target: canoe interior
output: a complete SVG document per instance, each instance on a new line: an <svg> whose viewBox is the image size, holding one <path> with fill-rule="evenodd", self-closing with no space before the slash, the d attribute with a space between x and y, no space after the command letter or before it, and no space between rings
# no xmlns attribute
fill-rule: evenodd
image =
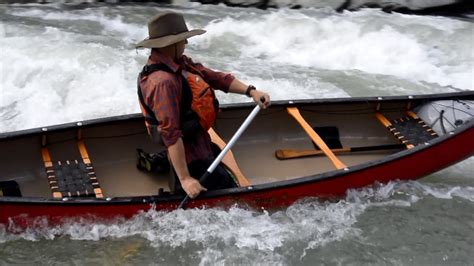
<svg viewBox="0 0 474 266"><path fill-rule="evenodd" d="M161 188L169 192L169 177L165 174L150 174L136 169L137 156L136 149L140 148L148 152L162 151L164 147L151 142L146 134L142 118L133 118L128 120L97 124L90 126L81 127L81 133L105 197L118 197L156 195ZM253 184L258 184L291 179L330 171L336 169L328 158L324 156L286 160L282 161L275 158L275 149L314 149L312 142L296 121L288 115L284 106L274 106L268 110L262 110L238 141L232 150L241 170ZM82 160L77 145L78 128L24 136L0 141L1 172L0 181L17 180L23 197L52 197L41 153L41 144L45 134L47 138L47 146L53 160ZM341 144L350 147L395 144L400 142L374 117L375 103L356 102L351 104L339 103L308 105L299 107L301 113L311 126L334 126L339 129ZM214 128L223 139L228 141L250 112L252 107L227 108L222 111ZM380 159L399 150L354 153L337 156L347 167ZM402 116L407 104L403 102L387 102L380 107L388 119Z"/></svg>

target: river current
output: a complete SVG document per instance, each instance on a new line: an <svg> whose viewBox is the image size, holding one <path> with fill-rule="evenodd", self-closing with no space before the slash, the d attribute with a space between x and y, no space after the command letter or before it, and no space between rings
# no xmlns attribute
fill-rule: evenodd
<svg viewBox="0 0 474 266"><path fill-rule="evenodd" d="M134 45L147 36L146 20L161 10L173 10L183 13L190 28L204 28L208 33L189 39L186 54L212 68L233 73L242 80L270 93L273 100L367 96L424 94L474 89L474 23L473 19L387 14L375 9L338 13L328 9L270 10L246 9L204 5L181 1L175 5L137 4L36 5L0 4L0 133L95 118L139 112L136 90L136 75L146 61L149 50L135 50ZM0 265L27 264L173 265L177 264L222 265L234 264L253 265L471 265L474 246L474 159L470 159L418 181L397 182L349 191L346 197L335 202L324 202L313 199L305 199L285 209L273 212L238 208L176 211L168 213L149 211L127 221L119 220L108 222L77 220L63 226L12 234L0 225ZM218 93L221 104L248 101L244 96Z"/></svg>

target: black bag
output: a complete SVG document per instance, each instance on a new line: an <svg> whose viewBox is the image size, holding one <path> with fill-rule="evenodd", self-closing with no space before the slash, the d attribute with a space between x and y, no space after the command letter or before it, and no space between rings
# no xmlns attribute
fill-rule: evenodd
<svg viewBox="0 0 474 266"><path fill-rule="evenodd" d="M343 148L342 143L341 145L340 138L338 128L333 126L327 126L323 127L313 127L314 131L317 133L330 149L338 149ZM313 142L314 146L319 151L319 147Z"/></svg>
<svg viewBox="0 0 474 266"><path fill-rule="evenodd" d="M169 173L170 169L170 165L167 154L166 150L156 153L146 153L141 149L137 149L138 156L137 167L140 170L149 172L154 173L158 173L162 174L165 173Z"/></svg>
<svg viewBox="0 0 474 266"><path fill-rule="evenodd" d="M3 193L0 193L0 196L4 196L21 197L22 195L20 190L19 185L16 181L10 180L12 181L0 181L0 191Z"/></svg>

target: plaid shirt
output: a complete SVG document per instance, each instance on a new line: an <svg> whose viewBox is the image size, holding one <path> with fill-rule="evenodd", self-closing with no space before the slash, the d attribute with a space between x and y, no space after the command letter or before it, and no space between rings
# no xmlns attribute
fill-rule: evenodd
<svg viewBox="0 0 474 266"><path fill-rule="evenodd" d="M189 58L183 55L181 61L178 65L170 58L153 50L148 60L147 65L162 63L167 65L174 73L174 74L163 71L158 71L151 73L148 77L141 80L140 85L145 103L147 104L154 113L159 122L158 130L165 146L168 147L176 143L183 135L180 128L180 110L182 95L182 80L186 78L181 74L191 67L198 70L202 74L202 78L213 88L228 92L230 85L234 79L233 75L227 73L217 72L207 68L201 64L195 63ZM200 159L205 159L212 155L210 144L211 142L209 134L203 130L199 130L195 138L192 142L183 140L187 163Z"/></svg>

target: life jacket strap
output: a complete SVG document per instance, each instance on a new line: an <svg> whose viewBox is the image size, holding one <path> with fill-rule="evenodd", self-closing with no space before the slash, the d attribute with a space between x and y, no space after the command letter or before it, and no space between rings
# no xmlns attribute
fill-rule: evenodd
<svg viewBox="0 0 474 266"><path fill-rule="evenodd" d="M196 132L199 126L199 117L193 112L191 108L192 102L192 92L186 79L182 76L182 95L180 112L181 128L184 138L192 137ZM147 76L156 71L165 71L174 74L174 73L167 65L163 64L152 64L150 65L145 65L140 73L138 77L137 84L137 90L139 98L140 103L144 110L144 115L146 123L150 125L155 128L159 125L159 121L156 117L152 109L146 103L142 92L140 87L140 83L143 78Z"/></svg>

